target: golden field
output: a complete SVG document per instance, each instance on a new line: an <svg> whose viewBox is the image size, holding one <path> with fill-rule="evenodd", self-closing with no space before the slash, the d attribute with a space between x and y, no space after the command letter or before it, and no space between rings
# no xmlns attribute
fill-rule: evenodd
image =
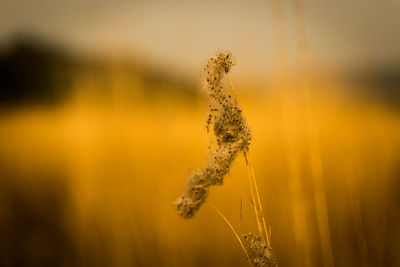
<svg viewBox="0 0 400 267"><path fill-rule="evenodd" d="M165 93L150 97L143 93L146 89L141 80L127 79L123 71L116 71L100 81L95 78L77 77L72 86L76 93L62 105L3 109L0 118L0 207L1 251L0 265L83 266L249 266L239 244L223 220L206 204L192 220L185 220L178 216L172 203L180 194L185 185L188 172L204 166L210 137L205 130L207 102L197 91L194 97L170 94L170 88L165 87ZM350 85L336 77L316 80L307 90L298 83L275 83L267 88L248 86L243 82L236 84L239 103L252 130L253 139L250 154L260 189L266 218L272 229L272 243L280 266L400 266L400 258L396 255L400 247L399 177L400 125L399 111L395 108L354 93ZM252 210L244 157L239 157L234 163L230 176L226 177L223 186L213 187L208 200L220 209L241 234L257 230ZM103 83L107 84L108 94L96 94ZM243 202L243 218L239 209Z"/></svg>

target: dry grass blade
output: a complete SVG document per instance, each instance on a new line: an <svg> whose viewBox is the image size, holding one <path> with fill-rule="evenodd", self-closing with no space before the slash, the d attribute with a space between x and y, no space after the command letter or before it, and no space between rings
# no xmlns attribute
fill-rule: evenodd
<svg viewBox="0 0 400 267"><path fill-rule="evenodd" d="M266 241L269 248L271 248L271 245L269 235L266 224L265 219L263 212L259 190L256 180L253 167L250 160L244 152L244 156L246 160L246 165L247 165L250 182L253 183L256 193L258 206L259 212L255 215L261 217L257 219L258 224L260 219L261 219L263 224ZM260 233L263 233L262 229L261 231L260 229Z"/></svg>
<svg viewBox="0 0 400 267"><path fill-rule="evenodd" d="M263 233L261 224L260 220L259 211L258 213L257 203L254 194L253 184L252 177L250 173L250 169L248 167L248 175L250 190L251 194L251 198L252 206L253 206L256 218L258 229L261 235ZM245 152L244 155L247 167L249 166L247 157Z"/></svg>
<svg viewBox="0 0 400 267"><path fill-rule="evenodd" d="M246 249L245 249L244 245L236 231L232 225L229 221L223 214L219 209L212 204L208 202L209 205L217 212L230 228L234 234L241 246L251 266L252 264L251 260L248 254Z"/></svg>

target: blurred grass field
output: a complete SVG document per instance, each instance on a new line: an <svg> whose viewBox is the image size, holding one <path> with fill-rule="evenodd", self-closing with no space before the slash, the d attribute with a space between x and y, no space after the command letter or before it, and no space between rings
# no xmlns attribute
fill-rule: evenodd
<svg viewBox="0 0 400 267"><path fill-rule="evenodd" d="M207 100L197 92L190 96L163 94L148 98L142 79L133 79L121 69L105 72L108 76L77 76L72 84L74 94L62 104L53 106L29 106L3 109L0 116L0 245L2 266L242 266L248 265L236 239L218 215L206 204L194 219L187 221L178 216L172 204L185 186L187 173L205 165L209 137L205 130ZM308 103L299 84L292 82L283 84L277 83L268 90L246 86L246 80L237 84L238 98L253 135L250 155L260 187L266 218L272 229L272 241L280 266L330 266L324 257L331 255L334 266L400 266L397 252L400 248L399 176L400 118L397 108L385 105L372 98L358 98L352 85L336 77L315 80ZM239 156L222 187L212 187L209 200L220 209L241 234L257 229L252 212L244 158ZM107 94L98 94L103 84L107 84ZM321 207L326 210L325 218L319 221ZM313 170L316 161L319 165L319 177ZM243 205L243 219L239 218L241 201Z"/></svg>

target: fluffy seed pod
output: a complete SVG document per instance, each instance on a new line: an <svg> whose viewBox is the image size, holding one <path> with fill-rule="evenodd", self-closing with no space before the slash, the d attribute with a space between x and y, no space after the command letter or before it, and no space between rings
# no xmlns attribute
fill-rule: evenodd
<svg viewBox="0 0 400 267"><path fill-rule="evenodd" d="M279 267L276 259L271 248L267 246L266 240L260 236L249 233L247 234L243 235L243 243L246 250L253 266L260 267Z"/></svg>
<svg viewBox="0 0 400 267"><path fill-rule="evenodd" d="M210 103L209 107L210 115L208 116L206 130L212 129L216 140L217 147L210 151L206 166L189 175L186 187L181 196L174 203L176 204L178 213L186 219L193 217L195 213L207 199L210 185L222 185L225 175L229 172L231 164L239 153L247 151L250 143L251 138L250 129L246 123L241 110L237 103L237 101L222 84L222 80L225 74L229 72L231 68L234 64L230 53L222 52L217 54L209 60L204 70L205 74L205 90L209 97Z"/></svg>

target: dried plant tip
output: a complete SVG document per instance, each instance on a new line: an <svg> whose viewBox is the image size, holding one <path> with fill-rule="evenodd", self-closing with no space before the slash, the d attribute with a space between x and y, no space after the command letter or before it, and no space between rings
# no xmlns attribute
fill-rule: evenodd
<svg viewBox="0 0 400 267"><path fill-rule="evenodd" d="M181 197L173 203L177 206L178 214L186 218L192 218L196 212L205 201L208 195L209 187L213 185L222 185L224 176L228 173L231 165L238 153L247 151L251 140L250 130L237 103L237 101L227 89L223 87L222 82L225 73L228 73L234 64L230 53L222 52L217 54L209 60L205 68L205 90L208 94L210 101L210 115L207 120L206 125L207 131L212 129L216 140L217 146L214 150L211 150L205 167L190 175L188 179L187 185Z"/></svg>
<svg viewBox="0 0 400 267"><path fill-rule="evenodd" d="M249 233L244 235L243 234L244 245L249 256L251 261L252 265L258 267L277 267L278 265L277 261L273 252L271 248L267 244L263 237Z"/></svg>

